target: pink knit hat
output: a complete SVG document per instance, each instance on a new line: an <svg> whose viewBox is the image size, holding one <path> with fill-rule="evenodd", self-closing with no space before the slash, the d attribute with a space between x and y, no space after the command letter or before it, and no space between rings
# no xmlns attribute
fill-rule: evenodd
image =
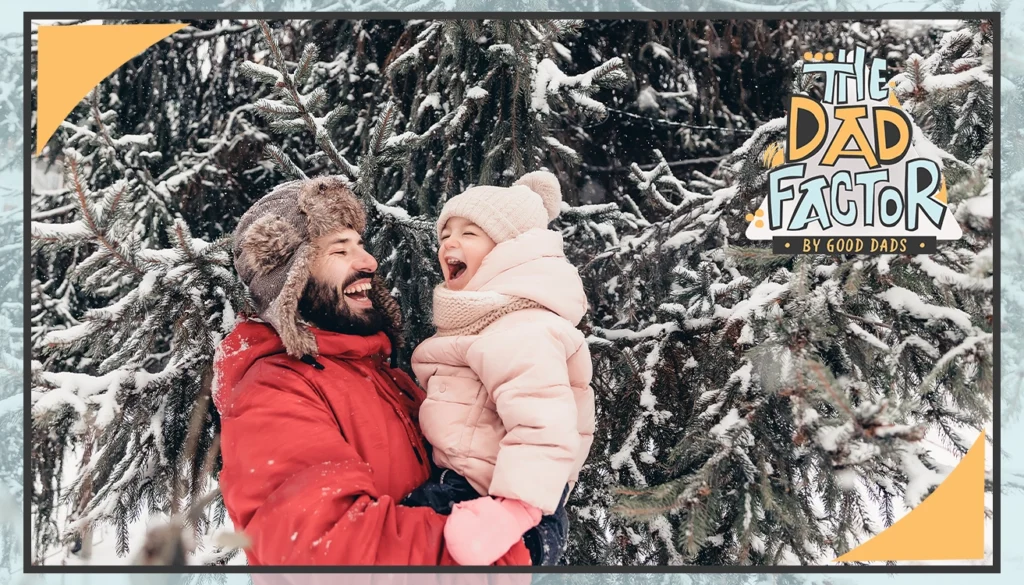
<svg viewBox="0 0 1024 585"><path fill-rule="evenodd" d="M446 223L452 217L463 217L477 225L496 243L507 241L535 228L545 229L550 221L560 215L561 193L559 181L555 175L546 171L536 171L524 175L510 187L484 186L473 187L447 201L442 210L437 222L438 239Z"/></svg>

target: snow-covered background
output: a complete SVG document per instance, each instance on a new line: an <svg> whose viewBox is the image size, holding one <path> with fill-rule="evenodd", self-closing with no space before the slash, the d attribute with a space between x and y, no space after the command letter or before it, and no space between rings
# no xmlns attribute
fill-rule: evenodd
<svg viewBox="0 0 1024 585"><path fill-rule="evenodd" d="M940 437L933 436L930 443L935 447L933 457L937 459L931 470L923 466L905 468L904 472L911 476L907 487L908 492L904 498L908 501L918 501L926 492L929 487L941 479L955 463L953 459L947 463L942 459L948 459L946 451L939 445ZM82 396L96 394L103 390L113 378L104 376L91 381L82 379L89 385L87 388L71 378L76 374L47 374L47 378L60 388L41 396L35 407L44 410L51 404L57 404L56 400L64 400L67 392L77 392ZM736 428L740 419L735 408L726 414L711 430L711 434L723 439ZM549 85L546 80L542 85L542 80L554 79L564 83L567 79L551 61L545 61L540 64L548 66L538 68L537 81L538 87ZM64 461L64 487L71 488L81 464L76 458L77 453L71 453ZM136 535L144 533L146 521L141 518L122 527L122 532L127 532L127 536L120 534L120 540L136 544ZM634 441L628 438L625 445L611 459L612 468L616 469L624 462L628 462L632 456ZM108 547L113 546L113 539L104 539L103 528L100 524L99 532L95 534L94 544L101 547L93 552L99 557L94 562L106 557L109 551L103 548L104 543ZM835 434L835 432L828 433L818 432L819 440L827 451L836 451L838 440L825 438ZM97 424L101 426L112 419L113 409L100 408ZM545 92L541 92L541 96L538 107L536 98L534 98L534 108L545 113L551 112L546 105ZM956 319L962 314L955 310L933 311L929 314L942 318L947 315L953 315ZM661 520L656 520L653 526L664 535L666 541L670 540L668 524L657 524ZM38 194L46 195L49 179L40 176L39 189L33 189ZM604 106L592 101L586 101L574 95L581 104L598 109ZM672 238L665 244L669 246L687 243L693 240ZM650 353L647 364L657 364L658 353ZM173 189L170 178L160 184L157 188ZM210 71L211 67L205 64L199 67L200 74L204 76ZM59 562L74 563L76 559L72 556L63 556ZM825 515L826 511L824 505L818 501L818 515ZM949 23L932 23L933 28L949 27ZM68 330L68 335L61 333L60 339L72 339L72 330ZM635 474L641 482L643 478L635 468L635 464L630 463ZM154 280L150 279L148 288L144 278L143 287L150 291ZM915 297L907 297L914 300L917 307L926 307ZM743 309L749 314L749 310L764 302L760 301L750 304L750 309ZM59 514L55 519L58 526L65 523ZM765 289L774 291L781 290L780 286L772 286ZM738 304L733 312L737 315L743 312ZM467 92L467 99L477 99L472 92ZM745 377L749 385L750 371L748 367ZM969 437L972 433L963 430L960 435ZM48 555L43 557L43 562L49 562L52 557ZM898 507L894 512L897 519L900 515L901 511ZM109 398L115 396L114 391L104 394ZM415 48L404 54L408 55L416 54ZM867 335L863 329L857 328L862 336ZM875 519L879 524L882 520L879 513ZM970 321L963 317L966 323L966 327L970 328ZM647 183L654 183L653 173ZM70 233L70 230L62 229L59 233ZM154 520L158 522L165 520L158 516ZM646 400L653 407L653 396L651 400ZM44 208L39 211L47 212L51 210ZM842 432L838 427L831 431ZM864 498L868 500L868 494L863 494ZM145 140L140 140L140 144L144 145ZM59 183L57 189L64 188ZM880 341L875 344L885 346ZM654 460L644 460L649 464ZM641 397L641 404L646 401ZM796 557L788 560L797 561ZM684 231L682 235L689 237ZM193 559L198 562L203 559ZM401 58L394 63L401 62ZM906 304L901 302L892 304ZM116 141L117 145L122 141Z"/></svg>
<svg viewBox="0 0 1024 585"><path fill-rule="evenodd" d="M1003 580L1013 578L1014 569L1024 568L1020 554L1014 547L1013 530L1024 524L1024 501L1016 492L1007 492L1003 498L1002 523L1004 528L1003 545ZM1024 443L1024 428L1016 418L1002 428L1004 453L1003 466L1004 480L1011 472L1024 473L1024 466L1012 456L1016 446ZM20 206L21 175L18 169L6 168L0 175L0 187L4 188L0 204ZM94 562L117 564L125 561L113 553L112 536L101 529L97 535ZM702 2L700 8L773 11L782 8L778 5L749 3L727 0L720 2ZM868 9L901 10L942 9L942 3L921 1L913 2L879 3L875 6L855 6L859 10ZM652 7L661 8L657 2L624 2L613 6L609 3L590 2L593 8L617 8L639 10ZM20 395L0 396L0 415L21 411ZM936 447L933 452L940 463L951 467L956 462L941 445L938 437L930 436L925 439ZM1003 23L1024 23L1024 6L1010 6ZM333 2L332 7L339 9L357 9L363 6L388 6L387 2L362 3L358 2ZM98 0L64 4L77 9L91 9L104 8L111 4ZM283 3L280 7L287 9L302 9L322 5L308 0ZM20 469L12 469L8 482L16 496L20 496ZM132 524L132 539L140 538L150 518L144 517ZM1011 241L1004 240L1004 257L1021 253L1014 246L1020 246L1021 238ZM958 7L962 10L974 9L991 10L992 4L968 1ZM850 5L842 2L814 3L814 9L841 9ZM20 579L20 558L11 558L8 576ZM1004 55L1012 45L1013 36L1020 27L1003 26L1010 38L1004 38ZM6 34L4 27L11 27L21 22L18 18L0 19L0 34ZM36 2L34 9L61 9L60 2ZM222 7L218 4L180 2L177 4L197 8ZM1003 141L1021 129L1007 124L1003 129ZM925 582L923 577L901 576L899 582ZM1003 82L1004 93L1018 90L1004 77ZM1024 185L1024 175L1004 176L1004 185L1009 181L1018 179ZM1005 326L1007 330L1020 327L1024 324L1008 322ZM1021 295L1020 291L1007 291L1004 287L1004 295ZM226 2L223 7L235 9L238 3ZM1011 67L1015 64L1012 55L1003 67ZM548 1L547 7L557 9L560 3ZM941 578L927 577L929 583L942 582ZM1018 226L1004 225L1004 235L1013 228ZM685 9L679 3L673 3L672 9ZM974 577L985 581L998 579L994 577ZM806 8L809 3L789 3ZM4 492L0 489L0 505L3 501ZM861 579L834 579L853 582ZM1019 392L1019 385L1008 390ZM393 2L403 7L409 3ZM1009 356L1004 355L1004 365ZM16 26L9 32L17 32ZM1008 379L1004 377L1004 389Z"/></svg>

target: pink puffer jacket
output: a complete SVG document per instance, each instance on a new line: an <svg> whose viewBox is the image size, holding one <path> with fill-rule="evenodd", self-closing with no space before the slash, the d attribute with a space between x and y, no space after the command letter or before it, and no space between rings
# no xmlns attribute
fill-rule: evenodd
<svg viewBox="0 0 1024 585"><path fill-rule="evenodd" d="M561 235L556 231L535 229L498 245L489 253L465 290L478 293L494 292L527 299L546 307L521 309L500 317L476 335L434 336L419 344L412 357L413 370L427 394L418 418L425 438L432 444L435 463L464 475L479 493L522 500L549 514L555 511L566 483L574 484L591 447L595 425L591 357L583 334L575 328L587 311L587 299L577 270L564 257Z"/></svg>

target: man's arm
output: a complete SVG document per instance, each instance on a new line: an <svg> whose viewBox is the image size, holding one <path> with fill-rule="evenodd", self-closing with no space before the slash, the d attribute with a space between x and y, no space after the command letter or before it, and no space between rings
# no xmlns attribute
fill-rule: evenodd
<svg viewBox="0 0 1024 585"><path fill-rule="evenodd" d="M251 540L250 555L261 565L455 565L444 544L443 528L447 518L430 509L399 506L390 496L379 494L368 465L345 440L334 417L307 380L297 372L281 366L260 364L240 383L246 385L228 414L222 419L223 469L221 480L223 497L233 519ZM529 565L529 553L521 542L495 564Z"/></svg>

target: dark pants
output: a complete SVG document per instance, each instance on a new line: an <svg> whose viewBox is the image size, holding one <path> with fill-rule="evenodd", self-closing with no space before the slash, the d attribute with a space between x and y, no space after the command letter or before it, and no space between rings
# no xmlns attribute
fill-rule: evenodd
<svg viewBox="0 0 1024 585"><path fill-rule="evenodd" d="M465 478L453 471L435 468L429 480L417 488L401 501L401 505L413 507L429 507L440 514L449 515L454 504L481 497ZM543 516L539 524L525 533L523 539L530 552L533 565L557 565L565 549L568 532L568 519L564 507L568 492L568 484L564 489L559 504L553 515Z"/></svg>

